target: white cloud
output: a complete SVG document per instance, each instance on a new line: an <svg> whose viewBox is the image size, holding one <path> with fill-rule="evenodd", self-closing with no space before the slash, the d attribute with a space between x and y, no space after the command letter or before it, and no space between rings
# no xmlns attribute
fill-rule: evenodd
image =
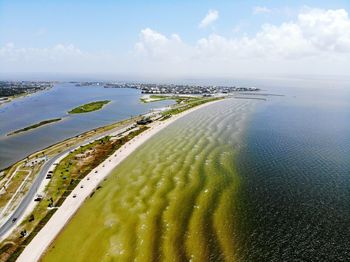
<svg viewBox="0 0 350 262"><path fill-rule="evenodd" d="M196 55L192 57L211 57L231 59L236 58L253 58L260 57L271 58L296 59L308 56L316 56L324 54L333 55L341 53L350 53L350 20L346 11L342 9L334 10L308 9L300 13L295 21L284 23L278 25L266 24L252 37L245 36L232 38L225 37L217 34L212 34L209 36L198 40L196 44L191 46L184 43L178 35L172 35L168 37L160 33L148 28L141 31L140 40L136 45L137 51L142 51L144 55L159 59L164 55L166 59L172 56L182 56L186 54L195 54L188 51L195 51ZM187 49L187 53L183 51Z"/></svg>
<svg viewBox="0 0 350 262"><path fill-rule="evenodd" d="M204 28L208 26L214 22L219 18L219 12L216 10L209 10L207 14L202 20L199 25L199 28Z"/></svg>
<svg viewBox="0 0 350 262"><path fill-rule="evenodd" d="M298 17L298 25L302 31L304 38L308 40L313 46L319 50L325 51L338 52L350 52L350 20L347 11L343 9L335 10L310 9L305 12L301 13Z"/></svg>
<svg viewBox="0 0 350 262"><path fill-rule="evenodd" d="M22 48L10 43L0 47L0 72L63 72L106 72L148 74L166 76L234 76L238 74L256 73L323 74L344 74L349 75L348 68L350 68L350 20L347 11L343 9L333 10L311 9L304 9L291 21L279 24L264 24L254 36L247 36L238 34L238 30L229 37L214 33L190 43L185 42L178 34L166 35L149 28L141 30L138 41L135 45L131 54L127 55L89 53L71 44L59 44L46 48Z"/></svg>
<svg viewBox="0 0 350 262"><path fill-rule="evenodd" d="M343 9L335 10L307 9L301 12L294 21L283 23L279 25L266 24L252 37L227 37L216 34L212 34L207 37L200 39L193 45L186 44L178 37L172 36L168 37L150 29L143 30L137 47L143 51L143 56L154 62L154 59L168 61L179 61L179 68L186 63L185 68L193 68L199 71L218 69L228 72L246 65L245 70L280 70L284 68L288 70L311 70L305 61L311 61L316 71L319 65L328 61L341 61L350 65L346 58L350 58L350 20L347 12ZM281 68L283 64L287 65Z"/></svg>
<svg viewBox="0 0 350 262"><path fill-rule="evenodd" d="M255 6L253 9L253 13L254 15L259 14L264 14L271 13L272 11L272 10L268 8L263 6L264 7L260 6Z"/></svg>
<svg viewBox="0 0 350 262"><path fill-rule="evenodd" d="M141 55L146 57L150 57L155 60L161 60L169 62L174 61L179 61L185 58L189 55L189 49L177 34L173 34L168 37L153 30L149 28L145 29L141 30L140 36L140 40L135 46L136 51L138 55L142 54Z"/></svg>

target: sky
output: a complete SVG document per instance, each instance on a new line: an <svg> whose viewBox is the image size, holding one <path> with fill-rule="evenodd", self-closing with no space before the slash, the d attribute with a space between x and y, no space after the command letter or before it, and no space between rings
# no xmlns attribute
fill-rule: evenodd
<svg viewBox="0 0 350 262"><path fill-rule="evenodd" d="M0 75L57 74L107 76L111 77L180 78L192 77L199 78L230 78L246 76L311 75L316 76L333 75L350 76L350 0L316 1L280 1L268 0L264 1L250 0L223 1L195 0L191 1L179 0L162 1L158 0L136 1L59 0L39 1L0 0Z"/></svg>

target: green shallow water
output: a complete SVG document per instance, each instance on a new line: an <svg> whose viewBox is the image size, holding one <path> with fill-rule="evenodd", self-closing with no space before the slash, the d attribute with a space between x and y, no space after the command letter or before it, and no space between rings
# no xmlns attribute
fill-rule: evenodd
<svg viewBox="0 0 350 262"><path fill-rule="evenodd" d="M242 144L241 137L245 122L254 102L229 99L200 109L180 119L154 136L116 168L93 197L88 199L50 248L42 261L191 261L235 261L235 247L237 243L235 233L235 204L237 189L240 182L235 166L235 157Z"/></svg>

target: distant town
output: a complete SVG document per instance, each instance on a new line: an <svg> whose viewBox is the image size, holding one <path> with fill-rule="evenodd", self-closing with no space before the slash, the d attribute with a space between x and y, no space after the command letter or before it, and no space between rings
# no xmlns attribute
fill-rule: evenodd
<svg viewBox="0 0 350 262"><path fill-rule="evenodd" d="M131 88L140 90L144 94L183 94L202 95L225 94L240 91L258 91L261 89L254 87L238 87L234 86L196 85L163 84L145 83L126 83L104 82L69 82L78 86L100 86L106 88ZM0 101L4 102L12 97L34 93L52 87L55 82L45 81L0 81Z"/></svg>
<svg viewBox="0 0 350 262"><path fill-rule="evenodd" d="M53 83L54 82L50 82L24 81L0 81L0 95L5 101L7 97L9 97L28 94L33 93L52 87Z"/></svg>
<svg viewBox="0 0 350 262"><path fill-rule="evenodd" d="M76 86L86 86L97 85L102 86L106 88L132 88L141 90L142 93L147 94L200 94L205 95L205 94L230 93L238 91L258 91L261 89L254 87L247 87L225 86L217 86L213 85L209 86L203 85L189 85L167 84L156 84L134 83L116 83L94 82L81 82L76 84Z"/></svg>

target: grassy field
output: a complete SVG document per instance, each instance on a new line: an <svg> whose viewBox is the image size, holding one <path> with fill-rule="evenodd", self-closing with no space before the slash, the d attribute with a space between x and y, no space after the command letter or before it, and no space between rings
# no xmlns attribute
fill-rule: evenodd
<svg viewBox="0 0 350 262"><path fill-rule="evenodd" d="M163 117L164 115L164 120L168 118L172 115L178 114L189 109L200 105L206 103L221 99L224 99L222 98L211 98L193 97L179 97L181 98L177 98L176 103L177 101L178 106L171 108L168 110L162 112Z"/></svg>
<svg viewBox="0 0 350 262"><path fill-rule="evenodd" d="M10 172L14 173L14 175L10 182L7 186L6 188L6 192L3 193L0 198L0 208L4 208L5 206L8 202L14 195L28 174L31 174L28 178L27 183L28 184L34 179L35 175L35 173L39 171L39 167L34 167L32 168L26 167L20 164L16 165L15 165L11 168ZM22 197L27 187L24 187L21 191L19 195ZM11 212L12 208L7 212L2 215L8 215L8 212ZM15 201L11 203L13 204L17 201ZM4 183L2 183L3 187Z"/></svg>
<svg viewBox="0 0 350 262"><path fill-rule="evenodd" d="M190 96L173 96L155 95L151 95L150 94L149 99L150 100L141 98L142 101L146 103L149 102L159 101L164 100L174 100L176 101L176 105L167 110L162 112L163 117L163 121L169 118L173 115L180 113L189 109L200 105L209 102L221 99L224 99L221 97L212 97Z"/></svg>
<svg viewBox="0 0 350 262"><path fill-rule="evenodd" d="M157 95L144 95L144 96L140 98L140 101L144 103L148 103L160 101L167 100L176 100L176 97L174 96Z"/></svg>
<svg viewBox="0 0 350 262"><path fill-rule="evenodd" d="M145 103L167 100L174 100L178 103L183 102L181 101L187 102L193 100L201 99L204 97L198 96L187 96L169 95L145 95L145 96L140 98L141 101Z"/></svg>
<svg viewBox="0 0 350 262"><path fill-rule="evenodd" d="M28 131L32 129L38 128L38 127L52 123L57 122L61 120L61 118L55 118L57 119L53 119L42 121L40 122L29 126L12 132L6 135L8 136L13 135L24 132Z"/></svg>
<svg viewBox="0 0 350 262"><path fill-rule="evenodd" d="M105 105L112 101L108 100L104 100L102 101L97 101L85 104L77 107L73 109L68 112L70 114L75 114L86 113L99 110Z"/></svg>
<svg viewBox="0 0 350 262"><path fill-rule="evenodd" d="M42 261L219 261L234 261L236 244L235 225L235 209L236 193L240 183L235 166L235 156L240 145L242 129L244 125L250 102L228 100L211 106L209 110L205 109L196 111L181 119L152 138L117 167L107 180L101 184L102 188L86 201L75 216L49 249Z"/></svg>

